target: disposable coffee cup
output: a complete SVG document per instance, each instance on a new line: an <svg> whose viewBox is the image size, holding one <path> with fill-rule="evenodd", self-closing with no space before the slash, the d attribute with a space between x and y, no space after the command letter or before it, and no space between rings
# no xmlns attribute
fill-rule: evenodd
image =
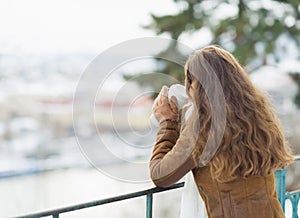
<svg viewBox="0 0 300 218"><path fill-rule="evenodd" d="M180 109L182 109L184 105L188 103L188 99L189 99L186 93L186 91L185 86L179 84L175 84L171 86L170 87L168 91L168 98L170 102L172 96L174 96L176 98L179 110ZM159 124L157 120L153 114L151 114L150 119L152 125L158 128ZM157 99L153 102L155 103ZM160 96L159 94L158 99Z"/></svg>

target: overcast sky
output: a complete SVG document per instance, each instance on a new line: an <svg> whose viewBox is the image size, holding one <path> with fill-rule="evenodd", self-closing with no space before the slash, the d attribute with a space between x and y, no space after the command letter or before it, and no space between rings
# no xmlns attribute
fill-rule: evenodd
<svg viewBox="0 0 300 218"><path fill-rule="evenodd" d="M176 5L173 0L78 0L0 0L0 54L7 53L16 54L73 53L88 52L99 53L123 41L140 37L154 36L155 34L151 31L141 28L141 25L149 24L151 20L150 15L151 12L158 15L174 14L186 6L184 2L180 2ZM203 28L194 34L183 33L179 40L192 48L198 48L209 43L211 38L210 33ZM224 13L234 12L233 8L224 8L218 14L224 16Z"/></svg>
<svg viewBox="0 0 300 218"><path fill-rule="evenodd" d="M34 53L59 53L79 51L94 51L98 52L102 50L125 40L132 39L137 37L154 36L153 32L142 29L140 25L150 23L150 12L158 14L174 13L180 9L170 0L158 1L160 0L128 0L124 1L120 0L44 0L0 0L0 44L2 53L13 53L17 52Z"/></svg>

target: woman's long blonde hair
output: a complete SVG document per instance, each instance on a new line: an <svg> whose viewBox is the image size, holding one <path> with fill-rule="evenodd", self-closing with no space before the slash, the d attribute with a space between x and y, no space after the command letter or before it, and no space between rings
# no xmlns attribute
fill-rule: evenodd
<svg viewBox="0 0 300 218"><path fill-rule="evenodd" d="M195 52L188 60L185 67L186 79L186 88L189 93L192 82L202 75L204 68L208 69L207 66L199 66L199 63L207 63L216 75L222 87L225 99L226 111L226 121L224 134L219 149L213 158L209 163L213 177L220 181L227 181L232 180L238 177L261 176L268 175L276 169L283 168L294 160L284 136L283 131L275 114L266 96L260 91L254 87L245 71L231 54L225 50L217 46L209 46ZM202 85L197 80L194 102L199 113L200 131L197 146L193 153L194 159L199 160L207 140L212 118L210 103Z"/></svg>

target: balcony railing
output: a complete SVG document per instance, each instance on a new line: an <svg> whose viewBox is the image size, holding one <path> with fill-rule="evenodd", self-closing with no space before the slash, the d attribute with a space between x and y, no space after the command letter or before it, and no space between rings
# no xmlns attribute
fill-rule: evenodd
<svg viewBox="0 0 300 218"><path fill-rule="evenodd" d="M14 218L36 218L50 216L54 218L59 218L60 214L83 209L124 200L145 196L146 198L146 218L152 218L153 204L153 194L166 191L180 188L184 186L184 182L181 182L166 188L161 188L157 187L127 194L99 200L89 202L55 209L51 210L46 210L41 212L33 213L16 217ZM286 174L287 170L285 169L275 171L276 189L278 194L278 198L284 211L285 211L285 200L288 199L292 202L292 218L298 218L298 205L300 197L300 190L293 191L289 192L286 192ZM300 161L300 155L294 158L296 161Z"/></svg>

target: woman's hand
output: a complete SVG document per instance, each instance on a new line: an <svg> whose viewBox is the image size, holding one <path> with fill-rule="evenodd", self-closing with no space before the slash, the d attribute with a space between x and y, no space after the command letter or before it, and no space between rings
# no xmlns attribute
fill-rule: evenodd
<svg viewBox="0 0 300 218"><path fill-rule="evenodd" d="M176 98L173 96L172 95L170 102L168 99L168 87L164 86L163 86L158 97L156 98L153 109L152 110L154 115L158 121L160 123L165 120L168 119L178 121L179 119L178 107Z"/></svg>

